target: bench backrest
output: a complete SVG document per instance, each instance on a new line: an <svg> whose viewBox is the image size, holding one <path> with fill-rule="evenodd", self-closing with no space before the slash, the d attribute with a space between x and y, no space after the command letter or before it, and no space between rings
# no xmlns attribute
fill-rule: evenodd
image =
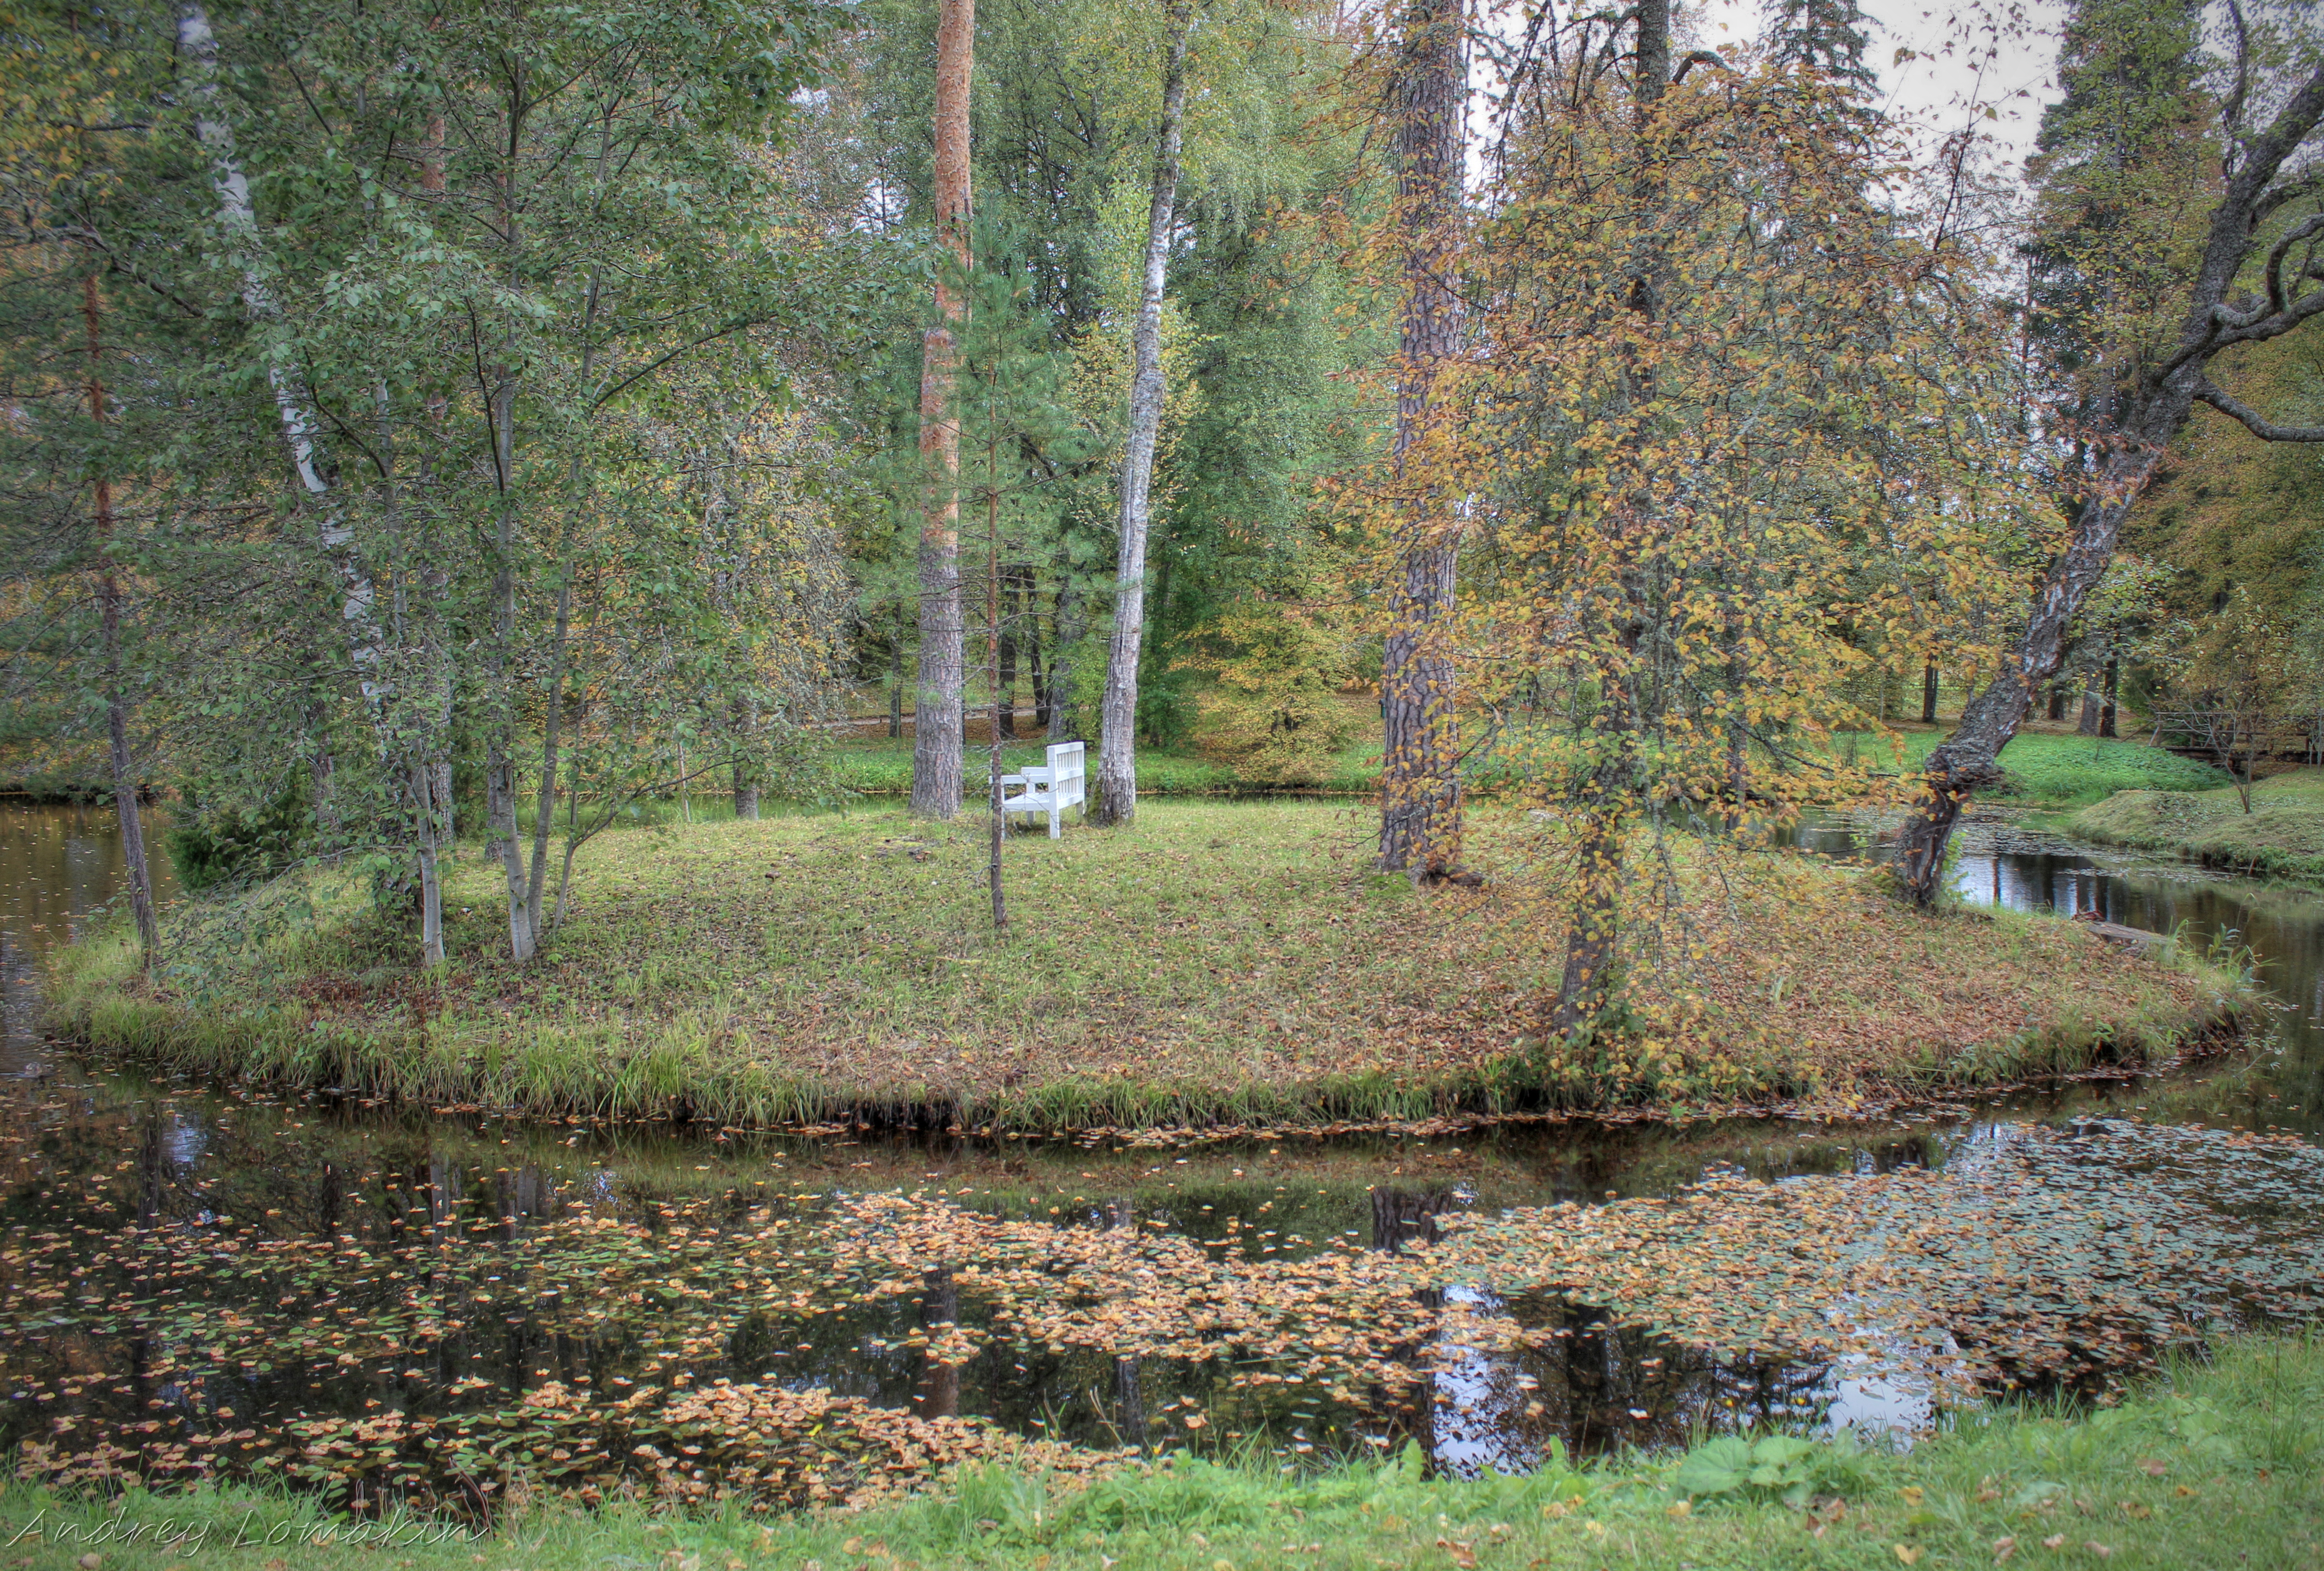
<svg viewBox="0 0 2324 1571"><path fill-rule="evenodd" d="M1047 762L1051 772L1052 790L1062 802L1075 802L1083 799L1085 773L1084 745L1080 740L1049 745L1047 749Z"/></svg>

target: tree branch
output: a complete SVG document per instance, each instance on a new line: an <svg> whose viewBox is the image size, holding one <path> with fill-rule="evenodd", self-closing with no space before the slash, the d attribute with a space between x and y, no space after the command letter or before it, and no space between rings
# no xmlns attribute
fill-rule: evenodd
<svg viewBox="0 0 2324 1571"><path fill-rule="evenodd" d="M2282 312L2291 305L2283 285L2283 263L2292 248L2301 241L2324 231L2324 212L2319 212L2292 226L2270 251L2264 272L2267 294L2272 310ZM2295 268L2294 278L2301 277L2301 271Z"/></svg>
<svg viewBox="0 0 2324 1571"><path fill-rule="evenodd" d="M2324 442L2324 425L2299 427L2276 425L2205 379L2198 383L2193 397L2237 420L2263 440L2272 442Z"/></svg>

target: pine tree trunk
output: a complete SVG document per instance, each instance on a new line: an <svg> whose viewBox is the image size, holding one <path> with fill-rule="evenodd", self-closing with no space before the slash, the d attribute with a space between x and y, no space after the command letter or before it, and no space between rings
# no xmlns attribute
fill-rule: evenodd
<svg viewBox="0 0 2324 1571"><path fill-rule="evenodd" d="M1069 732L1075 717L1073 701L1071 655L1084 631L1079 614L1079 603L1069 577L1061 578L1054 605L1053 618L1055 639L1048 669L1049 703L1046 738L1052 743L1070 740Z"/></svg>
<svg viewBox="0 0 2324 1571"><path fill-rule="evenodd" d="M1024 619L1022 634L1035 707L1034 735L1046 736L1049 726L1052 705L1049 680L1044 664L1045 651L1040 633L1040 600L1036 569L1030 564L1023 567L1020 600Z"/></svg>
<svg viewBox="0 0 2324 1571"><path fill-rule="evenodd" d="M988 744L988 892L993 931L1005 934L1009 926L1002 873L1002 852L1006 831L1002 750L1009 688L1002 679L1001 668L1007 612L1000 559L999 501L996 454L998 423L988 415L986 460L987 543L986 605L991 712Z"/></svg>
<svg viewBox="0 0 2324 1571"><path fill-rule="evenodd" d="M899 631L891 636L890 661L888 735L890 739L899 739L902 735L903 654L901 635Z"/></svg>
<svg viewBox="0 0 2324 1571"><path fill-rule="evenodd" d="M2110 656L2104 665L2102 700L2098 734L2103 738L2115 738L2117 733L2116 703L2118 661Z"/></svg>
<svg viewBox="0 0 2324 1571"><path fill-rule="evenodd" d="M1382 682L1384 742L1380 863L1387 870L1440 875L1458 861L1461 828L1460 749L1452 661L1443 645L1454 607L1457 520L1444 515L1445 498L1406 476L1410 454L1428 435L1438 370L1457 354L1462 322L1454 259L1462 195L1462 132L1467 88L1462 9L1449 0L1416 0L1405 15L1394 96L1398 175L1398 219L1405 232L1405 292L1400 317L1399 369L1393 463L1398 491L1396 531L1399 562L1392 585Z"/></svg>
<svg viewBox="0 0 2324 1571"><path fill-rule="evenodd" d="M1928 661L1924 665L1923 689L1922 719L1924 724L1935 724L1939 692L1939 672L1933 661Z"/></svg>
<svg viewBox="0 0 2324 1571"><path fill-rule="evenodd" d="M1166 392L1161 360L1161 317L1179 171L1185 89L1185 64L1192 7L1181 0L1172 7L1157 154L1152 171L1148 233L1144 257L1139 307L1133 331L1134 369L1120 485L1119 537L1114 615L1101 716L1099 765L1091 809L1093 823L1126 827L1134 820L1136 807L1135 747L1151 480Z"/></svg>
<svg viewBox="0 0 2324 1571"><path fill-rule="evenodd" d="M994 669L991 674L996 736L1015 737L1015 698L1018 683L1018 642L1015 632L1016 615L1015 568L1000 572L995 588L999 601Z"/></svg>
<svg viewBox="0 0 2324 1571"><path fill-rule="evenodd" d="M918 679L915 704L912 812L946 821L958 815L963 791L964 652L964 608L958 559L960 428L955 406L959 349L957 331L966 321L967 296L940 275L936 299L945 321L924 335L920 418L920 448L926 488L921 533ZM969 115L974 26L974 0L940 0L934 125L935 199L939 241L962 273L970 266L969 215L971 207Z"/></svg>
<svg viewBox="0 0 2324 1571"><path fill-rule="evenodd" d="M126 702L121 668L120 589L111 559L115 522L109 477L100 468L94 480L95 524L103 562L97 580L111 776L135 928L139 937L142 965L150 971L159 952L158 927L143 842L138 779L128 738ZM102 376L101 300L97 278L93 273L84 279L83 304L89 367L87 389L93 422L102 434L108 414Z"/></svg>
<svg viewBox="0 0 2324 1571"><path fill-rule="evenodd" d="M150 969L159 950L158 927L143 839L139 799L139 784L129 742L120 668L119 588L109 567L99 579L100 611L106 671L109 756L117 818L122 836L131 901L143 965Z"/></svg>
<svg viewBox="0 0 2324 1571"><path fill-rule="evenodd" d="M422 966L434 968L444 964L445 951L442 924L441 885L437 835L438 818L433 801L434 769L425 761L413 764L409 789L418 809L415 840L420 888Z"/></svg>

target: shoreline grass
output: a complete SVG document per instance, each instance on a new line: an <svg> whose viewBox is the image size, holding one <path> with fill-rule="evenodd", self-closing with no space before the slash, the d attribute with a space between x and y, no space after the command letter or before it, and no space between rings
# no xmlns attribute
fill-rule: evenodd
<svg viewBox="0 0 2324 1571"><path fill-rule="evenodd" d="M1539 867L1541 826L1521 815L1477 814L1471 859L1495 876L1484 889L1424 892L1368 870L1369 818L1315 804L1153 803L1134 830L1013 837L1005 862L1016 929L990 931L980 824L933 825L889 813L712 824L605 837L586 849L568 924L530 968L498 959L497 873L470 846L447 877L450 966L430 976L409 964L411 944L350 891L308 885L314 920L250 928L247 908L188 902L173 910L160 983L141 976L129 935L115 929L53 957L51 1024L94 1048L234 1078L538 1112L770 1125L842 1118L1036 1129L1414 1119L1460 1112L1761 1109L1945 1093L2170 1060L2232 1031L2244 1009L2238 979L2192 956L2130 955L2046 916L1913 913L1876 892L1864 874L1795 855L1700 848L1658 925L1632 929L1631 1028L1577 1045L1543 1040L1537 1021L1557 981L1546 942L1563 908Z"/></svg>
<svg viewBox="0 0 2324 1571"><path fill-rule="evenodd" d="M2065 825L2070 833L2104 844L2173 855L2210 867L2245 874L2310 880L2324 879L2324 769L2303 768L2260 780L2254 786L2249 814L2232 786L2200 791L2148 790L2122 792L2076 815Z"/></svg>
<svg viewBox="0 0 2324 1571"><path fill-rule="evenodd" d="M1759 1483L1731 1468L1733 1440L1700 1445L1684 1458L1622 1455L1576 1464L1554 1454L1527 1475L1427 1476L1411 1455L1290 1474L1259 1449L1227 1466L1177 1456L1089 1483L1005 1468L959 1471L933 1493L861 1511L762 1516L737 1503L688 1516L615 1505L591 1511L517 1506L487 1528L417 1518L383 1547L377 1525L329 1515L312 1496L243 1488L76 1499L14 1483L0 1488L0 1539L27 1571L98 1564L111 1571L199 1565L235 1571L394 1565L403 1571L539 1571L579 1566L670 1566L682 1571L1002 1566L1065 1571L1243 1571L1285 1564L1343 1571L1379 1567L1690 1566L1702 1570L2104 1565L2116 1571L2231 1565L2263 1571L2314 1566L2324 1548L2324 1345L2313 1335L2231 1338L2206 1360L2181 1358L2115 1407L2089 1409L2023 1401L1971 1410L1904 1453L1825 1439L1775 1443Z"/></svg>

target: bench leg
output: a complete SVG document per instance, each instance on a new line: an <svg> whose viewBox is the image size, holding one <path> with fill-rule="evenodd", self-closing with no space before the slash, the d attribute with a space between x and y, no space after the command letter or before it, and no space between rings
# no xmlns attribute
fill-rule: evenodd
<svg viewBox="0 0 2324 1571"><path fill-rule="evenodd" d="M1054 840L1061 837L1061 822L1062 809L1053 805L1048 812L1048 836Z"/></svg>

